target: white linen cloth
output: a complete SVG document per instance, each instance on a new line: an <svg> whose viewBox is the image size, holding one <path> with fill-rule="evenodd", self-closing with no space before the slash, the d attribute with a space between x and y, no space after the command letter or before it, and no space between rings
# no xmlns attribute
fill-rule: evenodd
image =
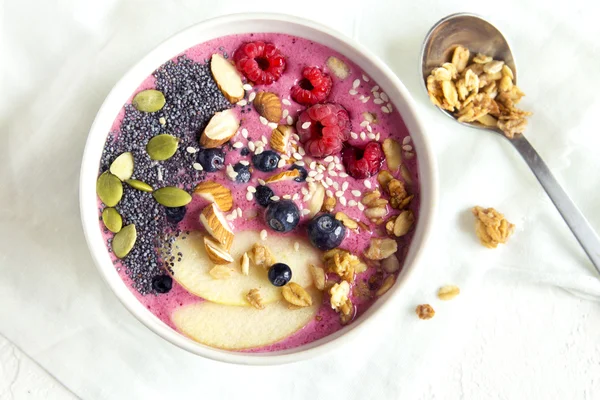
<svg viewBox="0 0 600 400"><path fill-rule="evenodd" d="M414 398L460 346L462 335L472 325L480 308L476 295L481 276L489 269L560 287L587 296L600 296L600 284L589 261L518 154L499 137L459 126L430 106L418 76L419 49L426 32L439 18L456 11L472 11L491 19L511 41L518 65L519 85L527 95L521 106L534 112L527 135L595 228L600 230L598 134L597 122L600 52L596 5L581 0L559 3L508 0L500 4L470 0L457 3L439 1L400 3L392 0L375 2L273 1L43 1L24 0L4 3L0 42L2 103L0 109L3 166L0 180L0 331L78 396L85 399L160 398L180 396L209 398L316 399ZM114 83L135 62L163 39L191 24L222 14L247 11L284 12L316 20L360 41L391 66L414 96L439 163L440 195L436 228L426 258L390 311L353 344L313 360L291 365L259 368L220 364L189 354L155 336L125 310L102 281L88 253L79 222L78 199L78 171L86 135L97 110ZM517 228L509 243L493 251L478 245L469 208L476 204L499 208ZM463 292L455 301L443 303L436 299L436 288L447 283L457 284ZM427 322L416 319L413 308L420 303L431 303L438 313Z"/></svg>

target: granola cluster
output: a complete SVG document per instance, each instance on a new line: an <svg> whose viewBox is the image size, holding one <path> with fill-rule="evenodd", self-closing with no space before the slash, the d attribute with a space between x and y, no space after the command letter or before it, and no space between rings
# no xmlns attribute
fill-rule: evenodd
<svg viewBox="0 0 600 400"><path fill-rule="evenodd" d="M460 122L478 122L484 125L501 129L508 138L512 138L516 135L524 132L527 125L526 117L532 114L519 109L515 106L525 94L514 84L514 75L510 67L503 62L482 54L478 54L472 58L469 50L461 46L457 46L454 51L452 60L433 70L427 79L427 88L431 101L437 106L454 114Z"/></svg>
<svg viewBox="0 0 600 400"><path fill-rule="evenodd" d="M476 233L480 240L481 244L489 248L496 248L501 243L505 243L514 230L514 225L507 221L504 216L493 208L489 208L485 209L481 207L477 206L472 209L472 211L476 218Z"/></svg>

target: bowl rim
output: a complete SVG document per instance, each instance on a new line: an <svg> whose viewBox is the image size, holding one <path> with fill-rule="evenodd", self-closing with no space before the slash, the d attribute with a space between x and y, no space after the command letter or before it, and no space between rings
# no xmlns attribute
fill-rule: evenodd
<svg viewBox="0 0 600 400"><path fill-rule="evenodd" d="M321 24L292 15L273 13L235 13L205 20L179 31L155 47L129 69L112 88L101 106L90 129L84 150L80 172L79 189L80 211L84 234L90 253L101 276L124 307L150 330L170 343L190 352L212 360L236 364L255 365L274 365L294 362L318 356L350 342L361 332L389 309L420 263L433 227L438 187L437 165L422 124L419 120L415 103L407 88L384 62L359 43ZM371 68L388 80L399 95L389 96L398 109L404 108L401 115L417 150L420 181L420 211L415 232L402 270L393 288L349 326L321 339L296 348L272 353L248 353L227 351L198 343L171 328L144 307L120 277L108 255L104 241L97 238L102 237L99 227L95 182L97 176L99 161L92 153L98 153L95 142L101 137L102 148L116 114L112 111L116 103L120 109L124 102L120 89L133 80L141 83L157 66L199 42L180 48L172 48L180 37L189 36L196 32L206 32L215 27L239 23L249 23L253 21L267 21L291 24L301 29L313 30L318 34L329 38L367 58ZM154 59L161 53L171 54L157 65ZM151 70L144 76L145 65L151 63ZM352 61L364 68L357 60L349 56ZM333 48L337 52L346 55L340 48ZM125 95L131 96L132 90Z"/></svg>

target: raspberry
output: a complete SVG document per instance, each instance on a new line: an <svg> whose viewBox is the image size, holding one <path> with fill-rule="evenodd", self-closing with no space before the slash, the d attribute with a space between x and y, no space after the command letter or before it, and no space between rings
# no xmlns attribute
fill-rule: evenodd
<svg viewBox="0 0 600 400"><path fill-rule="evenodd" d="M332 81L329 75L324 73L318 67L305 67L302 72L303 79L300 80L291 90L291 96L297 103L309 106L325 101L329 95L332 87Z"/></svg>
<svg viewBox="0 0 600 400"><path fill-rule="evenodd" d="M384 159L384 155L381 147L378 142L372 141L367 144L364 149L349 146L344 149L342 153L342 161L349 175L357 179L362 179L367 178L379 172Z"/></svg>
<svg viewBox="0 0 600 400"><path fill-rule="evenodd" d="M341 151L343 143L348 140L350 136L351 124L347 111L340 104L328 103L326 104L317 104L309 108L301 113L296 124L296 128L301 141L304 145L304 148L308 154L314 157L325 157L329 155L335 154ZM311 123L307 127L303 128L307 123Z"/></svg>
<svg viewBox="0 0 600 400"><path fill-rule="evenodd" d="M259 41L242 44L235 52L233 58L237 69L250 81L256 84L270 85L281 77L286 66L286 61L284 55L271 43L267 43Z"/></svg>

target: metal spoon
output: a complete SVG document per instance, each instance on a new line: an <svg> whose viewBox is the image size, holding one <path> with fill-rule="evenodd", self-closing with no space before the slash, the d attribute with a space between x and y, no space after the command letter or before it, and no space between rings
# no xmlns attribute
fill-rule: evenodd
<svg viewBox="0 0 600 400"><path fill-rule="evenodd" d="M498 60L503 60L512 70L516 84L517 71L514 59L508 43L499 30L490 23L475 15L466 13L458 13L447 16L436 23L428 33L423 44L421 58L421 66L424 86L426 91L426 80L433 69L450 60L454 47L461 45L474 53L480 53L488 55ZM598 272L600 272L600 240L597 235L581 212L558 183L545 163L523 134L518 134L512 139L508 139L500 129L485 126L476 122L471 123L461 122L463 125L496 133L508 140L521 155L532 171L554 204ZM439 108L442 112L456 121L456 117L449 112Z"/></svg>

